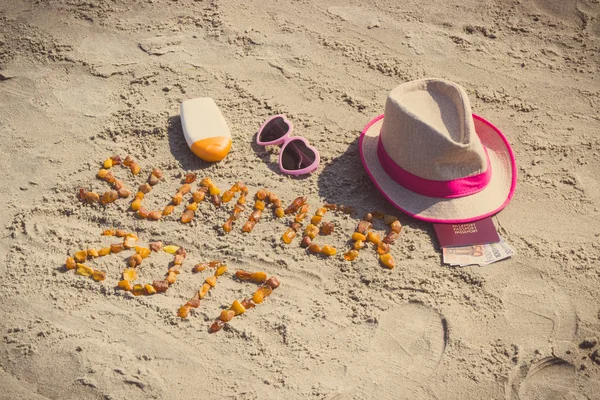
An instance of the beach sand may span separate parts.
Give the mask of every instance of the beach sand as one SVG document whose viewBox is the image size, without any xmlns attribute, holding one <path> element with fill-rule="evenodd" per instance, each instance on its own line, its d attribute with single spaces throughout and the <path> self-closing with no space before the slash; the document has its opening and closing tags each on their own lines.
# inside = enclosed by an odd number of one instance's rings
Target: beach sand
<svg viewBox="0 0 600 400">
<path fill-rule="evenodd" d="M 600 141 L 600 4 L 598 0 L 442 1 L 384 1 L 93 0 L 2 0 L 0 7 L 0 219 L 3 229 L 0 241 L 0 399 L 597 399 L 600 388 Z M 362 168 L 356 143 L 363 127 L 383 110 L 388 92 L 400 83 L 424 77 L 442 77 L 464 86 L 474 111 L 501 129 L 514 147 L 519 175 L 516 195 L 506 209 L 493 218 L 500 233 L 518 252 L 511 259 L 483 267 L 443 267 L 432 225 L 412 219 L 388 205 Z M 353 215 L 326 214 L 335 225 L 335 234 L 316 241 L 338 247 L 337 257 L 322 258 L 307 254 L 297 239 L 288 246 L 279 240 L 287 225 L 267 212 L 249 235 L 239 230 L 251 211 L 245 211 L 229 235 L 220 228 L 233 208 L 232 202 L 218 208 L 202 202 L 193 222 L 183 225 L 178 219 L 188 199 L 170 216 L 157 222 L 138 219 L 129 208 L 131 198 L 103 206 L 86 205 L 77 199 L 79 187 L 103 193 L 109 186 L 95 177 L 103 161 L 114 154 L 135 157 L 143 171 L 136 177 L 116 166 L 116 176 L 134 191 L 157 166 L 166 176 L 143 202 L 150 209 L 163 209 L 188 171 L 210 177 L 223 191 L 239 180 L 250 187 L 249 204 L 258 188 L 269 188 L 287 205 L 297 196 L 309 196 L 310 215 L 326 201 L 355 207 Z M 64 269 L 65 259 L 79 250 L 116 242 L 100 234 L 110 227 L 138 233 L 141 245 L 156 240 L 185 247 L 188 254 L 177 282 L 164 294 L 136 297 L 115 287 L 131 251 L 90 261 L 90 265 L 107 273 L 106 281 L 97 282 Z M 233 149 L 224 161 L 208 165 L 193 155 L 184 142 L 179 115 L 180 102 L 194 97 L 212 97 L 223 112 L 233 135 Z M 298 179 L 278 173 L 277 150 L 254 145 L 255 130 L 271 115 L 285 113 L 300 134 L 320 150 L 322 164 L 314 174 Z M 353 264 L 340 258 L 361 215 L 373 209 L 398 216 L 405 229 L 390 251 L 398 263 L 394 270 L 382 268 L 373 249 L 365 249 Z M 252 294 L 257 285 L 231 279 L 237 268 L 279 276 L 282 283 L 267 300 L 212 335 L 207 329 L 223 308 Z M 176 313 L 212 272 L 191 273 L 193 264 L 214 259 L 225 260 L 230 270 L 185 321 Z M 172 256 L 161 252 L 149 257 L 139 269 L 140 282 L 163 279 Z"/>
</svg>

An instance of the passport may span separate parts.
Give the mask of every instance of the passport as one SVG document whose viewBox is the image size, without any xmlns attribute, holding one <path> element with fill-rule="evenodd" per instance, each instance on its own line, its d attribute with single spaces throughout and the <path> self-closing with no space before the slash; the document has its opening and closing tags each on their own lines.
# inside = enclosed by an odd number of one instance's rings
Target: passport
<svg viewBox="0 0 600 400">
<path fill-rule="evenodd" d="M 433 223 L 440 247 L 447 247 L 466 246 L 487 244 L 500 242 L 500 238 L 491 217 L 488 217 L 474 222 L 461 224 L 441 224 Z"/>
</svg>

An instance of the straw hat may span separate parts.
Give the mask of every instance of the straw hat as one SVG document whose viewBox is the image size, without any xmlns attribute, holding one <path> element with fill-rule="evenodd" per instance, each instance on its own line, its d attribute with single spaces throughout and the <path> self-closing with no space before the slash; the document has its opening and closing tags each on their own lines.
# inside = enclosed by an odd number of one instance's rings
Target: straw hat
<svg viewBox="0 0 600 400">
<path fill-rule="evenodd" d="M 471 113 L 471 108 L 466 92 L 457 84 L 439 79 L 424 79 L 402 84 L 391 91 L 387 99 L 385 113 L 374 119 L 366 126 L 360 137 L 359 148 L 364 167 L 377 187 L 392 204 L 409 215 L 422 220 L 441 223 L 462 223 L 474 221 L 497 213 L 507 205 L 515 190 L 517 173 L 513 152 L 505 136 L 493 125 L 484 119 Z"/>
</svg>

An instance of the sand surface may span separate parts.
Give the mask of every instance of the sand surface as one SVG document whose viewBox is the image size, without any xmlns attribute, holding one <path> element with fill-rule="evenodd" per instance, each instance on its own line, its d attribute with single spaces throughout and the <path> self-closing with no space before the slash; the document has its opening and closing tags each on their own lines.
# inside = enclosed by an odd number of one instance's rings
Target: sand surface
<svg viewBox="0 0 600 400">
<path fill-rule="evenodd" d="M 600 149 L 600 5 L 598 0 L 441 1 L 191 0 L 2 0 L 0 6 L 0 255 L 0 399 L 597 399 L 600 392 Z M 510 205 L 493 219 L 500 232 L 518 253 L 513 259 L 484 267 L 450 268 L 442 265 L 432 226 L 409 218 L 388 205 L 362 169 L 357 150 L 358 134 L 372 118 L 382 113 L 388 91 L 403 82 L 424 77 L 443 77 L 466 88 L 474 111 L 499 127 L 512 143 L 519 169 L 518 191 Z M 205 201 L 192 224 L 180 224 L 181 204 L 173 215 L 157 222 L 138 219 L 129 209 L 130 200 L 120 200 L 105 207 L 84 205 L 75 195 L 80 187 L 102 193 L 108 185 L 94 177 L 103 160 L 114 154 L 134 156 L 143 169 L 137 178 L 122 168 L 114 172 L 130 189 L 142 184 L 153 167 L 162 168 L 166 177 L 144 201 L 149 209 L 165 207 L 187 171 L 210 177 L 224 190 L 240 179 L 249 186 L 251 195 L 264 186 L 288 204 L 298 195 L 309 196 L 310 214 L 325 201 L 354 206 L 354 215 L 327 215 L 337 228 L 332 236 L 319 239 L 343 249 L 362 213 L 376 209 L 399 216 L 405 230 L 391 251 L 398 265 L 391 271 L 379 266 L 374 250 L 364 251 L 355 263 L 306 255 L 297 238 L 291 246 L 280 243 L 286 225 L 267 213 L 251 234 L 240 233 L 241 222 L 228 236 L 219 229 L 233 208 L 231 202 L 218 209 Z M 108 227 L 136 231 L 142 244 L 156 239 L 186 247 L 188 255 L 178 281 L 164 294 L 136 297 L 114 288 L 130 252 L 101 258 L 91 264 L 108 274 L 100 283 L 64 270 L 65 258 L 78 250 L 115 242 L 99 234 Z M 229 123 L 235 143 L 226 160 L 210 166 L 192 155 L 182 137 L 179 102 L 194 97 L 213 97 Z M 254 146 L 255 131 L 267 117 L 284 112 L 302 135 L 322 152 L 319 171 L 300 180 L 277 173 L 277 150 Z M 279 277 L 283 284 L 264 303 L 231 322 L 225 330 L 209 335 L 208 326 L 233 300 L 251 295 L 256 286 L 230 278 L 235 269 L 262 270 Z M 175 314 L 200 286 L 208 273 L 191 274 L 193 264 L 212 259 L 224 259 L 231 269 L 185 321 Z M 142 282 L 162 278 L 172 257 L 162 252 L 146 260 L 139 271 Z"/>
</svg>

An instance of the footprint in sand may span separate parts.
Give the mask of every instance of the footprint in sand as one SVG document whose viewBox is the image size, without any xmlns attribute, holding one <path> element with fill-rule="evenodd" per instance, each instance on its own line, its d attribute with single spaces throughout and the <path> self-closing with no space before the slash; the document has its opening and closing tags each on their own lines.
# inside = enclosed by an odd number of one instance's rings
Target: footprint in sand
<svg viewBox="0 0 600 400">
<path fill-rule="evenodd" d="M 436 369 L 443 355 L 447 341 L 447 329 L 445 319 L 433 309 L 419 304 L 409 304 L 401 306 L 395 306 L 383 314 L 365 353 L 359 355 L 348 369 L 349 387 L 339 398 L 370 398 L 387 399 L 420 398 L 427 397 L 426 380 Z"/>
<path fill-rule="evenodd" d="M 552 400 L 556 399 L 577 400 L 584 400 L 594 398 L 600 388 L 598 382 L 591 381 L 580 374 L 577 374 L 575 366 L 562 359 L 554 357 L 547 357 L 532 365 L 524 377 L 513 384 L 513 394 L 509 400 Z"/>
<path fill-rule="evenodd" d="M 510 268 L 490 275 L 488 280 L 490 289 L 497 292 L 502 299 L 505 309 L 505 319 L 507 323 L 498 334 L 502 337 L 508 338 L 523 348 L 531 350 L 538 348 L 543 341 L 556 343 L 572 341 L 577 331 L 578 318 L 575 310 L 567 294 L 551 279 L 537 269 L 519 263 Z"/>
<path fill-rule="evenodd" d="M 584 23 L 584 16 L 580 6 L 578 5 L 578 1 L 548 0 L 534 0 L 533 7 L 543 13 L 553 17 L 567 24 L 575 26 L 582 26 Z"/>
</svg>

